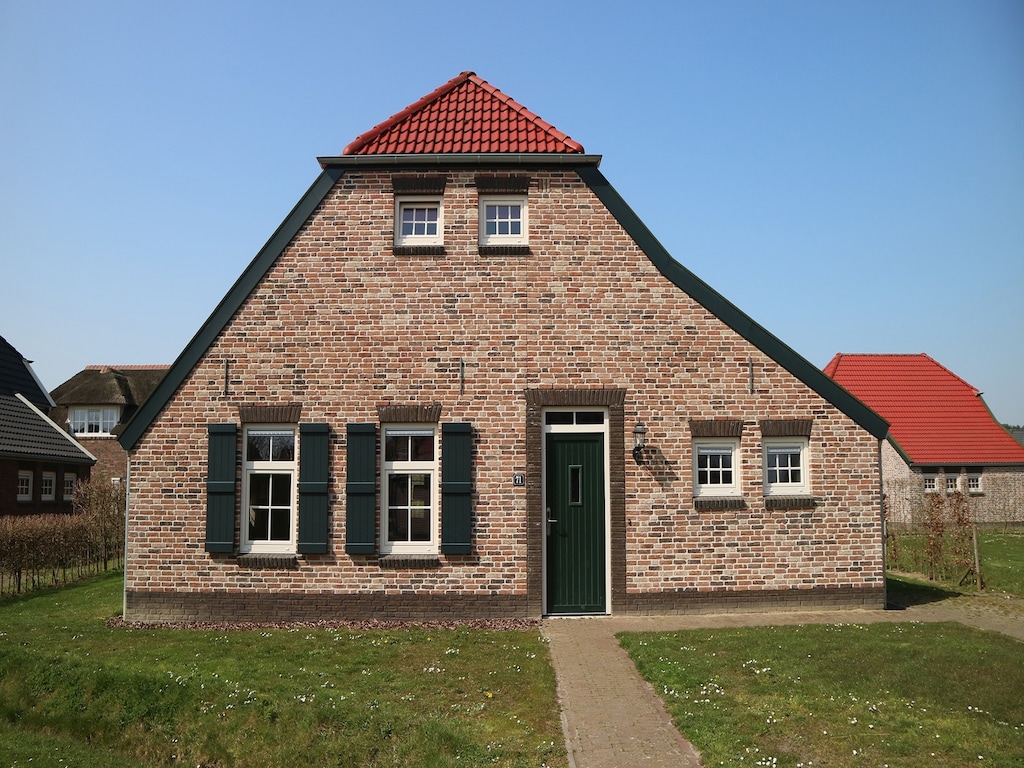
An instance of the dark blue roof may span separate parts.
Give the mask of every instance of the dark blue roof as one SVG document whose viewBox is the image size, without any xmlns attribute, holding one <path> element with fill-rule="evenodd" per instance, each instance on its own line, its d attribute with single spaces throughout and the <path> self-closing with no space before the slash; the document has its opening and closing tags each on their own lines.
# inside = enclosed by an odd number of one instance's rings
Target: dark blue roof
<svg viewBox="0 0 1024 768">
<path fill-rule="evenodd" d="M 96 461 L 74 439 L 31 405 L 17 396 L 0 394 L 0 457 L 30 460 L 38 460 L 92 465 Z"/>
<path fill-rule="evenodd" d="M 26 397 L 29 401 L 44 409 L 50 408 L 53 404 L 48 394 L 36 378 L 27 360 L 11 345 L 4 338 L 0 336 L 0 395 L 12 396 L 19 393 Z"/>
</svg>

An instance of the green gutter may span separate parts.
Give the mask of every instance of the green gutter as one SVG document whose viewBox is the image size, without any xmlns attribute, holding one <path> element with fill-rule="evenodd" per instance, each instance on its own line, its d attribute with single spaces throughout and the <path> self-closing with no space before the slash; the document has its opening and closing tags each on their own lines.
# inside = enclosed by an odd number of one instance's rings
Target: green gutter
<svg viewBox="0 0 1024 768">
<path fill-rule="evenodd" d="M 344 172 L 343 168 L 331 167 L 322 172 L 238 279 L 171 367 L 161 382 L 125 427 L 117 441 L 129 452 L 152 423 L 244 302 Z"/>
<path fill-rule="evenodd" d="M 696 301 L 809 387 L 827 400 L 878 439 L 885 438 L 889 426 L 887 422 L 808 361 L 760 325 L 699 278 L 672 258 L 666 250 L 596 167 L 583 166 L 577 168 L 577 173 L 624 228 L 663 275 Z"/>
<path fill-rule="evenodd" d="M 567 166 L 572 167 L 589 166 L 598 167 L 603 156 L 569 153 L 466 153 L 462 154 L 402 154 L 380 155 L 351 155 L 316 158 L 323 168 L 359 168 L 382 167 L 392 168 L 396 166 L 406 169 L 421 167 L 462 167 L 469 166 L 492 167 L 497 166 L 540 167 Z"/>
</svg>

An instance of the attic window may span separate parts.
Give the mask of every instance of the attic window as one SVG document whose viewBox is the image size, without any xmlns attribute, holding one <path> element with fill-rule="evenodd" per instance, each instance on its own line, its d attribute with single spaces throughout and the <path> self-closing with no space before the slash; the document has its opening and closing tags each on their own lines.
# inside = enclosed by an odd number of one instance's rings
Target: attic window
<svg viewBox="0 0 1024 768">
<path fill-rule="evenodd" d="M 479 195 L 479 224 L 478 241 L 482 255 L 519 255 L 528 253 L 528 219 L 527 194 L 530 182 L 529 177 L 499 177 L 477 176 L 475 180 Z"/>
<path fill-rule="evenodd" d="M 120 408 L 111 406 L 101 407 L 87 407 L 70 407 L 69 419 L 72 432 L 76 435 L 97 436 L 110 436 L 117 425 L 120 417 Z"/>
<path fill-rule="evenodd" d="M 480 245 L 490 245 L 525 244 L 527 230 L 526 223 L 526 200 L 524 196 L 508 196 L 496 197 L 487 196 L 480 198 Z"/>
<path fill-rule="evenodd" d="M 442 201 L 439 196 L 396 196 L 395 207 L 395 227 L 394 244 L 397 249 L 425 246 L 436 247 L 443 245 L 443 230 Z"/>
</svg>

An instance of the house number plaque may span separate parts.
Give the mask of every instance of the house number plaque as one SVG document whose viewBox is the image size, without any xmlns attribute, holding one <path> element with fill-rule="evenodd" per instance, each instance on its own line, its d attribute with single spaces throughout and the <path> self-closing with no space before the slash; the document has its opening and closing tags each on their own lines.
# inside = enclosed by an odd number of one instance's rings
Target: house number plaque
<svg viewBox="0 0 1024 768">
<path fill-rule="evenodd" d="M 513 475 L 513 486 L 526 486 L 526 481 L 525 474 L 517 473 Z"/>
</svg>

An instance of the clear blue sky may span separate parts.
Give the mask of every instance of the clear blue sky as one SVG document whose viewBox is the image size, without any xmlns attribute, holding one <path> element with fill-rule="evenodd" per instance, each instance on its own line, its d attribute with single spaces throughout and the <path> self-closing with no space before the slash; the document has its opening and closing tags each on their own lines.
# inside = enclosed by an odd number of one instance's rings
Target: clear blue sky
<svg viewBox="0 0 1024 768">
<path fill-rule="evenodd" d="M 1024 425 L 1024 3 L 1019 0 L 786 1 L 542 2 L 150 2 L 0 0 L 0 333 L 31 360 L 49 390 L 90 364 L 171 363 L 320 171 L 316 156 L 338 154 L 350 140 L 466 69 L 472 70 L 604 158 L 601 170 L 673 256 L 818 367 L 838 352 L 926 352 L 981 390 L 998 420 Z"/>
</svg>

